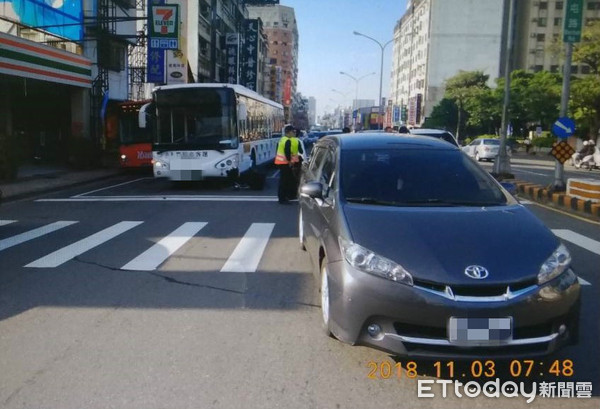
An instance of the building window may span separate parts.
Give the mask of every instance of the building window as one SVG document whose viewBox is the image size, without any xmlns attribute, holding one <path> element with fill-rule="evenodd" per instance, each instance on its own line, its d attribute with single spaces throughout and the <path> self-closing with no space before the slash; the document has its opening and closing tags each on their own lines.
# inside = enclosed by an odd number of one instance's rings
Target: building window
<svg viewBox="0 0 600 409">
<path fill-rule="evenodd" d="M 554 18 L 554 26 L 561 26 L 562 24 L 562 18 L 558 17 L 559 18 Z"/>
<path fill-rule="evenodd" d="M 277 22 L 273 22 L 273 26 L 277 26 L 280 24 Z"/>
<path fill-rule="evenodd" d="M 564 2 L 562 1 L 557 1 L 555 4 L 555 9 L 558 10 L 562 10 L 564 5 Z"/>
<path fill-rule="evenodd" d="M 587 3 L 587 9 L 589 10 L 593 10 L 600 9 L 599 4 L 600 6 L 600 3 L 591 1 Z"/>
<path fill-rule="evenodd" d="M 546 1 L 540 1 L 539 4 L 539 9 L 542 10 L 547 10 L 548 8 L 548 2 Z"/>
<path fill-rule="evenodd" d="M 535 65 L 534 68 L 534 72 L 539 72 L 543 70 L 543 65 Z"/>
<path fill-rule="evenodd" d="M 536 38 L 537 41 L 540 42 L 544 42 L 545 40 L 545 34 L 543 33 L 537 33 Z"/>
<path fill-rule="evenodd" d="M 597 18 L 586 18 L 586 25 L 588 25 L 594 22 L 600 20 Z"/>
<path fill-rule="evenodd" d="M 590 74 L 590 66 L 586 65 L 582 65 L 581 68 L 581 74 Z"/>
<path fill-rule="evenodd" d="M 558 65 L 551 65 L 550 68 L 550 72 L 555 73 L 559 72 L 558 71 L 559 67 Z"/>
<path fill-rule="evenodd" d="M 576 65 L 572 65 L 571 68 L 571 73 L 573 74 L 577 74 L 578 72 L 578 66 Z"/>
<path fill-rule="evenodd" d="M 270 64 L 275 65 L 277 65 L 277 58 L 271 58 L 270 60 Z"/>
<path fill-rule="evenodd" d="M 545 18 L 538 18 L 538 19 L 537 23 L 538 27 L 546 27 L 547 23 L 547 18 L 543 17 Z"/>
</svg>

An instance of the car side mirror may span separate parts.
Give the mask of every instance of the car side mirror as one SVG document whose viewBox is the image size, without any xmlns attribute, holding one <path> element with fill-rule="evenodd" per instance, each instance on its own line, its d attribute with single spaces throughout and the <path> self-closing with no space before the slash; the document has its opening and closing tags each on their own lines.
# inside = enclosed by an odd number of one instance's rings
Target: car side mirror
<svg viewBox="0 0 600 409">
<path fill-rule="evenodd" d="M 309 197 L 315 199 L 323 199 L 322 193 L 323 189 L 323 185 L 319 182 L 313 181 L 302 185 L 300 190 L 300 194 L 305 197 Z"/>
</svg>

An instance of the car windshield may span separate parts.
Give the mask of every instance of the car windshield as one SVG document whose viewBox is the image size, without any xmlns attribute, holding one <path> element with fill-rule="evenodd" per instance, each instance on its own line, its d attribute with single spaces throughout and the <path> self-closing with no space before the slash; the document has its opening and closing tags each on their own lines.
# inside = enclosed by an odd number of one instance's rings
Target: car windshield
<svg viewBox="0 0 600 409">
<path fill-rule="evenodd" d="M 450 150 L 416 149 L 374 149 L 372 150 L 352 150 L 342 151 L 340 183 L 340 194 L 347 202 L 401 206 L 493 206 L 507 204 L 507 198 L 491 177 L 468 158 L 459 151 Z"/>
</svg>

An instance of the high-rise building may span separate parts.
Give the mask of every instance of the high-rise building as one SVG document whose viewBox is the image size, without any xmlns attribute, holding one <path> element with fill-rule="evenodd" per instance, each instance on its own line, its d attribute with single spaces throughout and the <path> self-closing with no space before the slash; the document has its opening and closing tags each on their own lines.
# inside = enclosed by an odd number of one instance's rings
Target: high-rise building
<svg viewBox="0 0 600 409">
<path fill-rule="evenodd" d="M 266 93 L 268 98 L 283 103 L 287 118 L 291 120 L 291 106 L 293 102 L 293 96 L 296 92 L 298 69 L 298 48 L 299 38 L 294 9 L 290 7 L 279 5 L 272 1 L 255 2 L 247 4 L 249 18 L 260 18 L 264 25 L 264 30 L 269 43 L 268 52 L 269 65 L 272 67 L 271 72 L 275 72 L 275 77 L 272 77 L 270 90 Z M 280 66 L 280 75 L 277 71 Z"/>
<path fill-rule="evenodd" d="M 443 98 L 445 81 L 462 70 L 468 71 L 479 70 L 490 76 L 490 86 L 494 85 L 495 79 L 501 75 L 504 48 L 503 37 L 504 22 L 507 17 L 507 0 L 410 0 L 404 15 L 399 20 L 394 31 L 394 40 L 390 97 L 394 105 L 407 107 L 408 118 L 402 118 L 411 125 L 418 125 L 430 114 L 434 106 Z"/>
<path fill-rule="evenodd" d="M 316 106 L 317 103 L 315 98 L 311 96 L 312 97 L 308 97 L 308 115 L 309 127 L 311 127 L 317 123 Z"/>
<path fill-rule="evenodd" d="M 566 1 L 560 0 L 551 0 L 541 1 L 527 0 L 518 2 L 517 19 L 515 62 L 515 68 L 536 72 L 543 70 L 554 72 L 562 72 L 562 57 L 552 50 L 551 44 L 562 39 Z M 600 20 L 600 1 L 590 1 L 583 2 L 583 26 L 595 20 Z M 573 63 L 572 68 L 572 74 L 590 74 L 590 69 L 589 65 Z"/>
</svg>

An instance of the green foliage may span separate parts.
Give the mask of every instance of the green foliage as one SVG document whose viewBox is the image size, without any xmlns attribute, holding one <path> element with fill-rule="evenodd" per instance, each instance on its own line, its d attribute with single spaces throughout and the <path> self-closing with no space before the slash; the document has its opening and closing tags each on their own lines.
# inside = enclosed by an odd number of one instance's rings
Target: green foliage
<svg viewBox="0 0 600 409">
<path fill-rule="evenodd" d="M 599 74 L 600 64 L 600 21 L 593 21 L 586 26 L 582 31 L 582 35 L 581 42 L 574 45 L 573 56 L 573 61 L 586 64 L 591 67 L 590 68 L 593 74 Z"/>
<path fill-rule="evenodd" d="M 556 138 L 552 136 L 541 136 L 543 137 L 539 137 L 533 138 L 532 143 L 533 146 L 540 147 L 548 148 L 552 147 L 553 143 L 556 142 Z"/>
<path fill-rule="evenodd" d="M 439 129 L 443 128 L 452 130 L 456 129 L 457 111 L 459 110 L 453 100 L 444 97 L 433 109 L 431 115 L 427 117 L 423 125 L 424 128 L 434 128 Z"/>
<path fill-rule="evenodd" d="M 72 137 L 69 142 L 69 148 L 68 161 L 70 165 L 77 169 L 89 169 L 97 167 L 100 165 L 102 155 L 100 147 L 91 140 L 87 138 L 79 137 Z"/>
<path fill-rule="evenodd" d="M 16 148 L 17 145 L 14 137 L 10 137 L 3 133 L 0 133 L 0 180 L 10 181 L 16 179 L 18 168 L 18 160 L 19 154 Z"/>
<path fill-rule="evenodd" d="M 571 85 L 570 108 L 576 121 L 579 136 L 588 133 L 591 137 L 600 125 L 600 77 L 593 75 L 574 80 Z"/>
<path fill-rule="evenodd" d="M 488 89 L 487 84 L 489 76 L 480 71 L 462 71 L 445 81 L 445 97 L 454 101 L 457 107 L 457 120 L 456 137 L 460 140 L 460 130 L 463 123 L 463 112 L 468 106 L 472 106 L 472 101 L 477 98 L 484 90 Z"/>
</svg>

